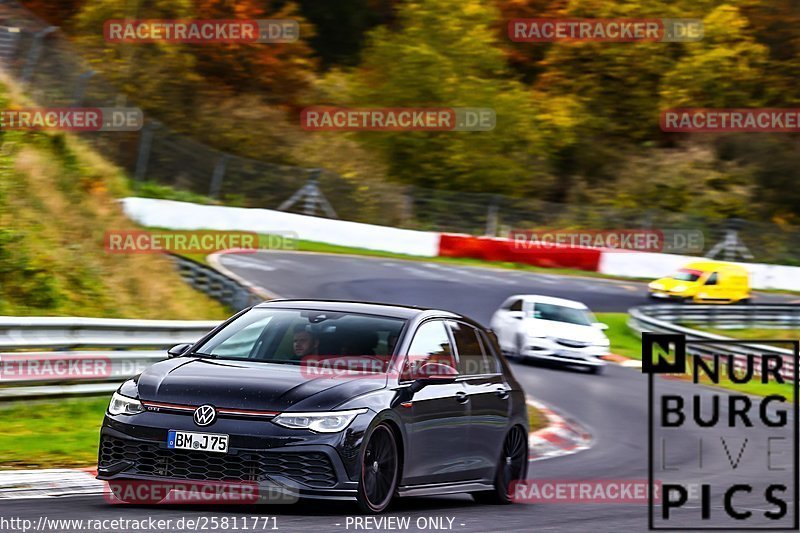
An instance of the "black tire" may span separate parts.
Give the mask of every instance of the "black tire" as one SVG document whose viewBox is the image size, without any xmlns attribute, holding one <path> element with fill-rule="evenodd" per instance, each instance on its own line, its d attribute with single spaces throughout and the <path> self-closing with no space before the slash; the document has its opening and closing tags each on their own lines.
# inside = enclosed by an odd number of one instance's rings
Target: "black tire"
<svg viewBox="0 0 800 533">
<path fill-rule="evenodd" d="M 599 375 L 604 373 L 605 369 L 605 365 L 595 365 L 587 367 L 590 373 L 595 375 Z"/>
<path fill-rule="evenodd" d="M 357 493 L 357 503 L 361 512 L 367 514 L 379 514 L 388 508 L 392 501 L 399 481 L 399 461 L 397 441 L 394 432 L 387 424 L 379 424 L 373 430 L 363 446 L 360 475 Z"/>
<path fill-rule="evenodd" d="M 515 426 L 506 436 L 498 465 L 495 473 L 494 490 L 475 492 L 471 494 L 476 503 L 494 505 L 503 505 L 513 503 L 512 482 L 522 480 L 527 476 L 528 456 L 528 436 L 521 426 Z"/>
</svg>

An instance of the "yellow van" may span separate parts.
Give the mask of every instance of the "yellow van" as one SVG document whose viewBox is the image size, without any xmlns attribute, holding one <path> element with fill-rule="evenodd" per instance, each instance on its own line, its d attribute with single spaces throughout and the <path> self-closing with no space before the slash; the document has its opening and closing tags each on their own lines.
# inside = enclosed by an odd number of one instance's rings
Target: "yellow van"
<svg viewBox="0 0 800 533">
<path fill-rule="evenodd" d="M 689 263 L 671 276 L 655 280 L 648 285 L 650 298 L 669 299 L 702 303 L 747 303 L 750 299 L 750 285 L 748 271 L 743 267 L 735 264 L 716 261 L 703 260 Z"/>
</svg>

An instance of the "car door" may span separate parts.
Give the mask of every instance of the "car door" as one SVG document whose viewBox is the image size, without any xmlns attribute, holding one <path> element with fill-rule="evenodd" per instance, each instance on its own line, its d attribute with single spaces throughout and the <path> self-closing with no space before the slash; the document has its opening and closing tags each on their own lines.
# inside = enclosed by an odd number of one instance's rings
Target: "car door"
<svg viewBox="0 0 800 533">
<path fill-rule="evenodd" d="M 724 289 L 720 279 L 721 275 L 719 272 L 711 272 L 705 279 L 703 287 L 701 287 L 699 292 L 701 300 L 716 300 L 725 299 L 722 293 Z"/>
<path fill-rule="evenodd" d="M 464 383 L 457 381 L 429 384 L 414 394 L 411 400 L 400 407 L 400 414 L 404 419 L 407 435 L 408 451 L 403 484 L 410 485 L 461 481 L 468 479 L 467 458 L 470 453 L 468 444 L 469 400 Z M 449 365 L 455 370 L 457 366 L 449 333 L 443 320 L 433 319 L 420 324 L 412 339 L 406 358 L 401 383 L 413 381 L 416 372 L 426 361 Z"/>
<path fill-rule="evenodd" d="M 510 415 L 510 385 L 505 382 L 499 364 L 482 332 L 470 325 L 459 321 L 448 321 L 456 349 L 457 363 L 460 376 L 458 380 L 464 384 L 469 398 L 470 411 L 468 435 L 470 454 L 468 458 L 469 472 L 472 479 L 480 479 L 491 480 L 497 466 Z"/>
</svg>

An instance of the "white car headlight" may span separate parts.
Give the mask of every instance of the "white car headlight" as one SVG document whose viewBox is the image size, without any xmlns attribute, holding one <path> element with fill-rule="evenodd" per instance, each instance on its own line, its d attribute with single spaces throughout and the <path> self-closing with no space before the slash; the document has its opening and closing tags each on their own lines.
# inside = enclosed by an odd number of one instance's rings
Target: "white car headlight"
<svg viewBox="0 0 800 533">
<path fill-rule="evenodd" d="M 142 406 L 141 402 L 135 399 L 123 396 L 115 392 L 113 395 L 108 408 L 108 414 L 115 415 L 125 414 L 130 415 L 140 413 L 144 411 L 144 407 Z"/>
<path fill-rule="evenodd" d="M 356 416 L 368 412 L 366 408 L 343 411 L 317 412 L 295 413 L 287 413 L 281 414 L 272 419 L 272 422 L 284 427 L 295 429 L 309 429 L 313 431 L 324 433 L 334 433 L 344 430 L 354 420 Z"/>
</svg>

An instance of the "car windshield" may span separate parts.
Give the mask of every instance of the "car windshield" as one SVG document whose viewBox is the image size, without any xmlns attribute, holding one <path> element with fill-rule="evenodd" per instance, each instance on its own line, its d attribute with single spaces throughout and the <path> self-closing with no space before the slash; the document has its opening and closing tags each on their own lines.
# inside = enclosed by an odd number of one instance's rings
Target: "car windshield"
<svg viewBox="0 0 800 533">
<path fill-rule="evenodd" d="M 698 270 L 688 269 L 679 269 L 676 274 L 672 276 L 674 280 L 689 282 L 695 282 L 702 276 L 703 272 Z"/>
<path fill-rule="evenodd" d="M 593 315 L 588 310 L 575 308 L 552 304 L 540 303 L 535 303 L 532 313 L 533 318 L 580 325 L 588 326 L 595 322 Z"/>
<path fill-rule="evenodd" d="M 405 321 L 400 319 L 333 311 L 255 308 L 240 316 L 192 352 L 217 359 L 230 359 L 301 365 L 306 363 L 313 364 L 330 357 L 343 357 L 373 358 L 383 364 L 365 365 L 360 370 L 380 371 L 384 368 L 393 354 Z"/>
</svg>

